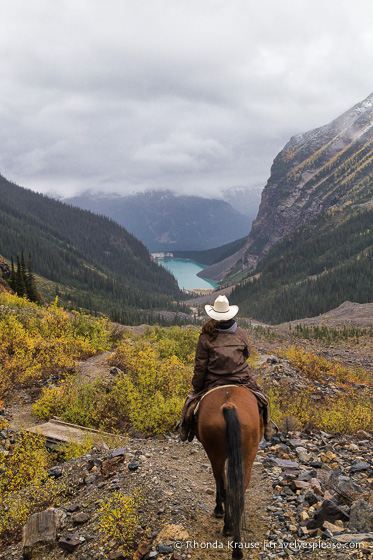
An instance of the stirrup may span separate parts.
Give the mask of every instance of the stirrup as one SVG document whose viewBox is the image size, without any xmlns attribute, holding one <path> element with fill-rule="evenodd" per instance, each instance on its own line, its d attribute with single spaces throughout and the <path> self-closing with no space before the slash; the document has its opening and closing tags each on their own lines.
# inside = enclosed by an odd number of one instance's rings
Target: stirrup
<svg viewBox="0 0 373 560">
<path fill-rule="evenodd" d="M 194 438 L 195 434 L 194 429 L 194 427 L 192 427 L 189 432 L 188 437 L 188 442 L 191 442 Z"/>
<path fill-rule="evenodd" d="M 187 427 L 183 426 L 181 426 L 179 430 L 179 433 L 181 441 L 183 441 L 183 442 L 187 440 L 189 435 L 189 430 Z"/>
</svg>

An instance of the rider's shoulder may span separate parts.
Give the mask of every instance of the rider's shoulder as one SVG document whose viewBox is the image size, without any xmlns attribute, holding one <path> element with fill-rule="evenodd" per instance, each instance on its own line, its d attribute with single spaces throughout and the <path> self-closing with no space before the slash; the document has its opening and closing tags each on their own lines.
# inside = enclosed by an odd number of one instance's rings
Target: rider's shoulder
<svg viewBox="0 0 373 560">
<path fill-rule="evenodd" d="M 237 333 L 240 337 L 246 339 L 244 340 L 248 340 L 247 332 L 241 327 L 239 326 L 237 326 L 236 335 Z"/>
</svg>

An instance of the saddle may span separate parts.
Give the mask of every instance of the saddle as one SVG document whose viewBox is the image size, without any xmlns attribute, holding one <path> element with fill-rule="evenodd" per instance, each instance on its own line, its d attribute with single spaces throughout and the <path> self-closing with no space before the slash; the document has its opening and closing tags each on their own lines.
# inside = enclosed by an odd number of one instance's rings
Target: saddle
<svg viewBox="0 0 373 560">
<path fill-rule="evenodd" d="M 209 390 L 203 395 L 198 399 L 196 399 L 190 403 L 185 418 L 186 422 L 192 427 L 197 423 L 198 417 L 198 413 L 200 405 L 204 398 L 209 394 L 214 391 L 218 389 L 230 387 L 237 387 L 241 385 L 234 384 L 223 385 L 217 386 Z M 250 391 L 256 397 L 258 404 L 259 412 L 263 419 L 265 425 L 267 423 L 268 415 L 268 400 L 266 396 L 261 392 L 257 392 L 243 385 L 241 386 Z M 194 432 L 192 438 L 192 440 L 194 436 Z"/>
</svg>

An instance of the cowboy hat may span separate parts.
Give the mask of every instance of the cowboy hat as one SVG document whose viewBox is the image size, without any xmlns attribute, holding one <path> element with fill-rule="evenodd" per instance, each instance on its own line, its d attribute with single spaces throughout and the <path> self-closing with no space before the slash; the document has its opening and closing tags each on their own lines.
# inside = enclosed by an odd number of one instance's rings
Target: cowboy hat
<svg viewBox="0 0 373 560">
<path fill-rule="evenodd" d="M 234 317 L 237 313 L 239 309 L 238 306 L 234 305 L 230 306 L 227 297 L 220 295 L 215 300 L 214 305 L 205 305 L 205 310 L 208 316 L 215 320 L 219 321 L 223 321 L 228 320 Z"/>
</svg>

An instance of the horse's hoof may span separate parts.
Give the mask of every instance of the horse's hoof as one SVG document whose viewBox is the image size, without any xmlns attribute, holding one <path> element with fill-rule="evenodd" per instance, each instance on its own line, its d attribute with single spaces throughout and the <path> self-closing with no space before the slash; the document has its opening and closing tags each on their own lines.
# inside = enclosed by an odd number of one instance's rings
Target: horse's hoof
<svg viewBox="0 0 373 560">
<path fill-rule="evenodd" d="M 223 532 L 224 536 L 232 536 L 233 534 L 233 530 L 229 527 L 224 526 L 223 528 Z"/>
<path fill-rule="evenodd" d="M 214 514 L 215 518 L 223 518 L 224 516 L 224 511 L 222 510 L 214 510 Z"/>
</svg>

